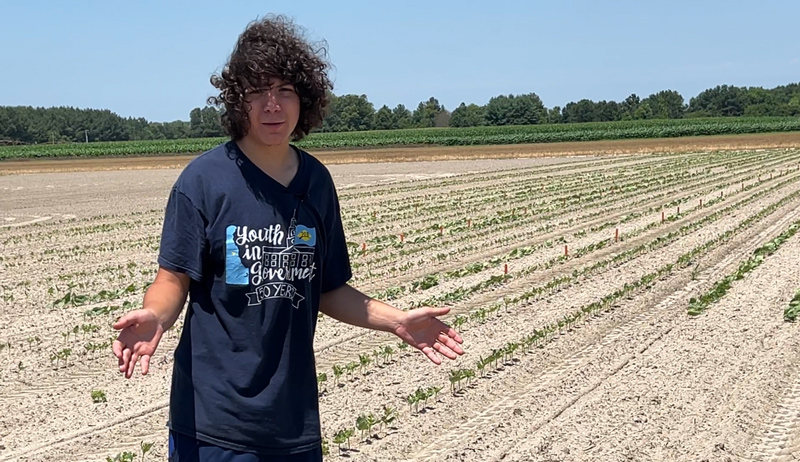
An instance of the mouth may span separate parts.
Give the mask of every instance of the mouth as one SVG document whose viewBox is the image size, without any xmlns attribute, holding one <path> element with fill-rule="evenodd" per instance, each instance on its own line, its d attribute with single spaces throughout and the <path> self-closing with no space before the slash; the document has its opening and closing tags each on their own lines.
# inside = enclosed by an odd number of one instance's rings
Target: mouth
<svg viewBox="0 0 800 462">
<path fill-rule="evenodd" d="M 262 122 L 262 125 L 264 125 L 268 127 L 280 127 L 285 122 Z"/>
</svg>

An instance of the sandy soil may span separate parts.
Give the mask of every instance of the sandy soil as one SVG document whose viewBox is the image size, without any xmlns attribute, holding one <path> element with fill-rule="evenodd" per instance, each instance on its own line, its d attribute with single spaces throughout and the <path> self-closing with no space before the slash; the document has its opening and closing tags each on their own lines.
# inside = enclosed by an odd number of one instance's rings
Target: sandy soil
<svg viewBox="0 0 800 462">
<path fill-rule="evenodd" d="M 453 303 L 449 323 L 560 277 L 583 274 L 556 289 L 502 308 L 483 321 L 470 320 L 461 327 L 467 355 L 437 367 L 415 352 L 397 351 L 389 361 L 346 376 L 334 387 L 332 369 L 385 346 L 398 347 L 396 338 L 321 319 L 316 342 L 318 371 L 329 374 L 320 398 L 324 435 L 331 449 L 327 460 L 379 461 L 396 460 L 513 461 L 790 460 L 800 456 L 800 376 L 797 325 L 782 322 L 783 310 L 800 284 L 799 237 L 793 237 L 700 318 L 687 316 L 688 299 L 705 292 L 762 244 L 800 218 L 800 149 L 703 154 L 489 160 L 330 166 L 348 214 L 346 233 L 354 239 L 373 238 L 362 220 L 371 220 L 372 207 L 382 212 L 371 223 L 388 233 L 397 225 L 414 237 L 437 233 L 424 228 L 455 210 L 469 210 L 476 224 L 504 216 L 516 208 L 553 205 L 554 216 L 529 212 L 483 228 L 458 229 L 429 241 L 386 248 L 374 254 L 353 254 L 359 284 L 375 292 L 404 285 L 398 306 L 475 287 L 509 267 L 509 279 L 481 288 Z M 164 197 L 180 170 L 170 169 L 36 173 L 0 177 L 0 344 L 12 344 L 0 352 L 0 461 L 41 461 L 59 459 L 99 462 L 124 451 L 138 452 L 140 441 L 156 443 L 147 460 L 166 460 L 166 411 L 171 359 L 181 324 L 164 339 L 148 376 L 124 381 L 108 348 L 90 352 L 85 346 L 107 342 L 113 335 L 110 323 L 141 300 L 144 286 L 153 279 Z M 564 329 L 533 350 L 493 367 L 452 395 L 447 373 L 457 368 L 475 368 L 475 361 L 656 270 L 729 230 L 732 237 L 709 247 L 695 261 L 619 299 L 574 328 Z M 385 404 L 397 409 L 398 421 L 361 438 L 357 430 L 347 450 L 333 443 L 334 433 L 353 424 L 360 413 L 379 413 Z M 442 392 L 415 412 L 404 401 L 418 387 L 442 386 Z M 606 246 L 562 261 L 561 238 L 573 251 L 603 241 Z M 683 197 L 681 215 L 661 224 L 661 208 Z M 440 283 L 425 289 L 414 289 L 412 283 L 435 274 Z M 484 269 L 462 277 L 444 273 L 482 263 Z M 773 204 L 781 205 L 744 228 L 739 224 Z M 599 268 L 587 269 L 645 245 L 642 251 Z M 71 347 L 68 362 L 52 362 L 51 354 Z M 510 252 L 539 245 L 533 253 L 510 258 Z M 103 390 L 107 402 L 93 403 L 91 390 Z M 66 295 L 90 295 L 94 300 L 64 302 Z M 96 332 L 71 333 L 74 326 L 96 326 Z M 622 228 L 623 242 L 613 242 L 614 227 Z M 419 211 L 405 212 L 406 203 L 420 203 Z M 109 313 L 86 316 L 87 311 L 105 309 Z M 415 258 L 400 254 L 417 249 Z"/>
</svg>

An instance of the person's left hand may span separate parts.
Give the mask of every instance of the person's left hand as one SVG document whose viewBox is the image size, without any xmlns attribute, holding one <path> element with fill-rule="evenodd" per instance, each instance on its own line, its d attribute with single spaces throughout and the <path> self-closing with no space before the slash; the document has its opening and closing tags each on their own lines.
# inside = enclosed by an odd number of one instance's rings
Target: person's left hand
<svg viewBox="0 0 800 462">
<path fill-rule="evenodd" d="M 421 350 L 432 362 L 438 365 L 442 362 L 435 351 L 450 359 L 455 359 L 464 353 L 463 349 L 458 345 L 464 342 L 460 335 L 451 327 L 436 318 L 446 314 L 451 310 L 447 307 L 442 308 L 422 307 L 407 311 L 394 333 L 406 343 Z"/>
</svg>

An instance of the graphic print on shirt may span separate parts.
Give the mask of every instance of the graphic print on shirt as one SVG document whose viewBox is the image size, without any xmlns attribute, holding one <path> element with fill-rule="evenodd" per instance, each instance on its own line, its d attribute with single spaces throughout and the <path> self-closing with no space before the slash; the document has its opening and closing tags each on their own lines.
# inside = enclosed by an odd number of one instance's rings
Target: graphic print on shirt
<svg viewBox="0 0 800 462">
<path fill-rule="evenodd" d="M 231 225 L 226 228 L 226 281 L 227 285 L 244 286 L 249 285 L 254 291 L 247 294 L 249 306 L 256 306 L 268 299 L 283 298 L 291 300 L 293 307 L 297 309 L 305 297 L 298 293 L 298 287 L 304 287 L 303 281 L 310 281 L 314 278 L 316 269 L 314 258 L 316 239 L 316 228 L 296 224 L 294 217 L 288 229 L 284 230 L 280 223 L 265 228 L 255 229 L 247 226 Z"/>
</svg>

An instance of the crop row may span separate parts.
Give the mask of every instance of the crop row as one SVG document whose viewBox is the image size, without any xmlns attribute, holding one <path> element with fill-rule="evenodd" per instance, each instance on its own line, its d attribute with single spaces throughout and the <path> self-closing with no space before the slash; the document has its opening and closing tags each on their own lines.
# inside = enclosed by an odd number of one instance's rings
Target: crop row
<svg viewBox="0 0 800 462">
<path fill-rule="evenodd" d="M 610 210 L 600 209 L 575 219 L 563 220 L 557 224 L 545 225 L 536 229 L 531 228 L 532 224 L 539 220 L 546 220 L 561 215 L 557 212 L 550 215 L 541 215 L 532 221 L 526 220 L 521 221 L 514 219 L 504 226 L 499 227 L 495 224 L 483 232 L 470 229 L 463 225 L 450 228 L 447 239 L 452 241 L 452 236 L 464 232 L 464 238 L 460 239 L 458 243 L 468 243 L 480 238 L 485 235 L 494 235 L 504 229 L 527 229 L 515 237 L 515 242 L 523 246 L 529 236 L 547 232 L 563 225 L 571 225 L 575 222 L 583 222 L 594 217 L 614 212 Z M 574 233 L 576 238 L 583 236 L 590 232 L 595 232 L 615 225 L 619 225 L 655 211 L 671 207 L 679 206 L 694 197 L 701 196 L 707 192 L 701 190 L 692 194 L 676 199 L 668 204 L 657 204 L 644 211 L 633 211 L 619 219 L 612 219 L 608 221 Z M 409 248 L 404 244 L 396 240 L 382 246 L 397 249 L 400 257 L 424 252 L 428 248 Z M 631 204 L 627 204 L 622 207 L 629 210 L 638 205 L 653 201 L 658 198 L 667 195 L 673 195 L 678 191 L 670 190 L 665 190 L 656 186 L 655 190 L 661 190 L 660 194 L 647 197 Z M 682 190 L 690 189 L 699 186 L 716 183 L 715 187 L 720 190 L 745 179 L 741 178 L 727 182 L 717 183 L 731 177 L 713 179 L 706 183 L 692 184 Z M 469 244 L 465 246 L 463 244 L 452 252 L 448 252 L 444 255 L 467 253 L 475 249 L 475 245 Z M 374 265 L 382 260 L 391 261 L 397 260 L 393 253 L 384 254 L 378 259 L 372 259 L 370 264 Z M 615 209 L 620 206 L 619 201 L 625 197 L 612 197 L 603 203 L 615 204 Z M 759 183 L 752 183 L 742 188 L 737 188 L 734 195 L 747 190 Z M 408 270 L 407 265 L 392 267 L 397 270 Z M 369 252 L 373 254 L 382 248 L 371 247 Z M 442 242 L 439 238 L 430 245 L 438 245 Z M 641 193 L 631 193 L 631 196 L 637 196 Z M 357 259 L 354 266 L 359 264 Z M 711 205 L 707 200 L 706 205 Z"/>
<path fill-rule="evenodd" d="M 674 178 L 660 177 L 654 170 L 641 175 L 625 177 L 626 182 L 617 184 L 607 178 L 598 186 L 593 188 L 583 177 L 575 181 L 581 185 L 572 191 L 567 184 L 560 188 L 559 182 L 553 181 L 549 187 L 552 192 L 560 192 L 560 196 L 550 197 L 542 190 L 537 191 L 525 183 L 518 188 L 523 193 L 518 196 L 502 190 L 516 189 L 516 185 L 512 186 L 502 186 L 498 187 L 503 204 L 495 204 L 494 201 L 489 202 L 486 198 L 496 194 L 490 189 L 479 189 L 476 195 L 484 197 L 483 202 L 488 202 L 486 209 L 502 217 L 506 215 L 523 215 L 527 209 L 536 216 L 544 211 L 534 207 L 545 207 L 545 211 L 558 207 L 562 211 L 569 206 L 586 206 L 592 203 L 598 196 L 619 199 L 621 194 L 647 188 L 648 182 L 651 188 L 665 185 L 672 181 L 696 179 L 695 175 L 683 176 L 679 173 L 672 173 Z M 458 196 L 442 204 L 432 205 L 409 213 L 407 217 L 415 217 L 414 221 L 402 219 L 406 240 L 414 241 L 414 235 L 426 230 L 431 234 L 436 234 L 441 226 L 448 227 L 455 223 L 466 223 L 465 215 L 474 217 L 472 221 L 475 226 L 482 226 L 477 215 L 484 207 L 477 207 L 484 204 L 465 204 Z M 362 242 L 368 244 L 377 243 L 388 238 L 400 239 L 396 233 L 397 221 L 407 216 L 390 216 L 392 234 L 375 236 Z M 371 219 L 369 225 L 359 228 L 371 230 L 375 234 L 375 228 L 381 220 Z M 407 229 L 415 220 L 426 224 L 422 230 Z M 759 169 L 750 170 L 760 173 L 771 166 L 761 164 Z M 773 158 L 770 164 L 775 166 L 780 165 L 779 160 Z M 348 237 L 351 241 L 358 237 L 349 233 Z M 719 175 L 709 172 L 704 176 L 713 177 Z M 669 172 L 675 168 L 664 168 L 664 172 Z M 592 193 L 587 193 L 585 189 L 592 189 Z M 756 159 L 753 164 L 764 161 Z"/>
<path fill-rule="evenodd" d="M 750 226 L 776 209 L 774 204 L 754 215 L 730 232 L 715 237 L 695 247 L 690 251 L 682 254 L 673 262 L 662 265 L 658 269 L 626 283 L 620 288 L 602 296 L 595 301 L 580 307 L 554 322 L 532 328 L 521 334 L 519 338 L 497 347 L 490 348 L 491 353 L 478 359 L 475 363 L 475 368 L 462 368 L 450 370 L 447 377 L 453 395 L 460 395 L 465 389 L 460 385 L 462 381 L 478 380 L 487 377 L 486 369 L 490 367 L 496 369 L 503 365 L 513 365 L 518 354 L 528 354 L 552 339 L 557 335 L 609 310 L 621 299 L 629 296 L 636 291 L 648 289 L 658 280 L 668 276 L 677 270 L 689 267 L 701 256 L 731 239 L 734 235 Z M 420 387 L 417 393 L 408 397 L 410 415 L 414 415 L 411 406 L 415 395 L 422 397 L 431 395 L 425 390 L 442 390 L 441 386 Z M 497 305 L 490 308 L 497 311 Z M 800 223 L 793 225 L 796 229 Z"/>
<path fill-rule="evenodd" d="M 741 117 L 737 118 L 719 118 L 621 121 L 615 122 L 483 127 L 415 129 L 355 132 L 313 133 L 297 145 L 306 149 L 391 146 L 398 145 L 477 145 L 585 141 L 642 138 L 657 138 L 729 134 L 800 131 L 800 119 L 793 117 Z M 0 159 L 48 157 L 84 157 L 175 154 L 196 154 L 207 150 L 226 140 L 225 138 L 80 143 L 48 145 L 8 146 L 0 147 Z"/>
<path fill-rule="evenodd" d="M 530 303 L 547 294 L 551 294 L 564 289 L 580 279 L 589 277 L 601 270 L 616 266 L 639 257 L 645 253 L 665 246 L 683 236 L 720 217 L 729 215 L 734 209 L 750 201 L 749 199 L 729 206 L 697 222 L 689 223 L 678 230 L 664 235 L 625 251 L 576 270 L 567 275 L 557 276 L 543 285 L 525 290 L 511 297 L 504 297 L 502 301 L 464 313 L 453 312 L 452 325 L 464 331 L 463 326 L 468 322 L 484 323 L 492 313 L 507 312 L 510 307 Z M 648 285 L 652 280 L 672 271 L 673 264 L 669 264 L 639 280 L 625 284 L 621 290 L 603 299 L 597 304 L 593 304 L 543 328 L 537 333 L 522 343 L 527 348 L 537 345 L 539 341 L 562 329 L 573 325 L 584 316 L 581 311 L 587 314 L 601 308 L 642 285 Z M 800 191 L 795 191 L 745 219 L 735 227 L 695 247 L 692 251 L 682 254 L 674 264 L 683 267 L 689 266 L 700 255 L 731 239 L 738 234 L 800 196 Z M 365 374 L 365 368 L 370 365 L 369 355 L 361 354 L 358 359 L 346 363 L 342 366 L 334 365 L 333 372 L 336 377 L 359 368 Z M 466 296 L 488 287 L 496 287 L 511 279 L 506 276 L 493 276 L 479 287 L 469 288 L 474 290 L 456 292 L 460 296 Z M 376 349 L 373 354 L 376 358 L 374 365 L 378 365 L 377 356 L 395 351 L 385 345 Z M 457 301 L 443 299 L 452 298 L 446 295 L 427 300 L 425 304 Z M 554 263 L 563 263 L 566 259 L 558 258 Z M 494 362 L 495 358 L 481 361 Z M 405 345 L 401 343 L 398 347 L 402 350 Z"/>
</svg>

